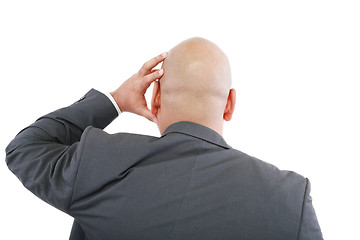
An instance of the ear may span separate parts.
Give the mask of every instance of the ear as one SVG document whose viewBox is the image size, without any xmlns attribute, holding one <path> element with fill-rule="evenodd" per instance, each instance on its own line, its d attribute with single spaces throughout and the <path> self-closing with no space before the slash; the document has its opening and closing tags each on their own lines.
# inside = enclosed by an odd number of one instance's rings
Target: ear
<svg viewBox="0 0 360 240">
<path fill-rule="evenodd" d="M 232 118 L 233 113 L 234 113 L 236 101 L 236 92 L 234 88 L 230 89 L 228 97 L 226 106 L 224 111 L 223 118 L 226 121 L 230 121 Z"/>
<path fill-rule="evenodd" d="M 151 103 L 151 113 L 157 116 L 158 113 L 160 108 L 160 86 L 158 81 L 154 81 L 152 96 Z"/>
</svg>

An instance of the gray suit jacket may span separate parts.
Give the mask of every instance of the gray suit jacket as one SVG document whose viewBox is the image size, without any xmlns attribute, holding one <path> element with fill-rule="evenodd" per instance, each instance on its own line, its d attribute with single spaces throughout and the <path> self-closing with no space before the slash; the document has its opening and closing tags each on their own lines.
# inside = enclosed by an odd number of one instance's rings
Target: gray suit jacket
<svg viewBox="0 0 360 240">
<path fill-rule="evenodd" d="M 6 149 L 6 161 L 10 169 L 30 191 L 46 202 L 74 217 L 75 219 L 70 239 L 98 239 L 102 240 L 121 239 L 249 239 L 253 240 L 260 239 L 323 239 L 311 201 L 309 181 L 296 173 L 288 171 L 281 171 L 274 166 L 239 151 L 231 148 L 218 133 L 204 126 L 188 122 L 180 122 L 169 126 L 160 138 L 126 133 L 108 134 L 102 130 L 118 115 L 115 108 L 106 96 L 95 90 L 91 90 L 77 103 L 44 116 L 18 134 Z"/>
</svg>

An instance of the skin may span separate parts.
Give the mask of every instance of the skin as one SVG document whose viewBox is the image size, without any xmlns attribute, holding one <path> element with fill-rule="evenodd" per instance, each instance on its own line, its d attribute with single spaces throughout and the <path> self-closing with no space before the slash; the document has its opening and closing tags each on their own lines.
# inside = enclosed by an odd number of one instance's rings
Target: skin
<svg viewBox="0 0 360 240">
<path fill-rule="evenodd" d="M 212 129 L 222 135 L 224 120 L 229 121 L 232 117 L 235 108 L 236 96 L 235 90 L 231 88 L 231 74 L 229 62 L 226 56 L 218 46 L 208 40 L 201 38 L 192 38 L 182 42 L 170 50 L 169 53 L 164 53 L 146 62 L 139 71 L 121 85 L 118 89 L 111 93 L 121 110 L 137 114 L 157 123 L 161 135 L 169 125 L 181 121 L 188 121 L 204 125 Z M 154 81 L 153 93 L 151 104 L 151 112 L 147 107 L 146 101 L 144 95 L 147 89 Z M 154 69 L 160 62 L 163 62 L 162 69 L 158 70 Z"/>
</svg>

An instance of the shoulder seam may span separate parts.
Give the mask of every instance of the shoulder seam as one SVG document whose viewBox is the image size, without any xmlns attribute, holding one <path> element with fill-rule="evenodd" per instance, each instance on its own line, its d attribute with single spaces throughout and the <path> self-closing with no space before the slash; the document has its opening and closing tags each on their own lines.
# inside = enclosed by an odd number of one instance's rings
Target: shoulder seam
<svg viewBox="0 0 360 240">
<path fill-rule="evenodd" d="M 305 178 L 306 182 L 304 193 L 302 206 L 301 213 L 300 221 L 298 229 L 297 238 L 295 239 L 299 239 L 300 230 L 301 228 L 302 222 L 304 211 L 306 196 L 308 185 L 308 178 Z"/>
<path fill-rule="evenodd" d="M 82 138 L 84 138 L 83 148 L 81 150 L 79 159 L 79 163 L 77 168 L 73 185 L 72 192 L 70 198 L 70 200 L 68 208 L 67 208 L 70 213 L 70 209 L 73 202 L 73 198 L 74 190 L 77 179 L 79 169 L 82 162 L 82 158 L 84 150 L 87 141 L 87 137 L 89 130 L 93 127 L 89 127 L 85 129 L 81 137 Z M 81 141 L 80 139 L 79 144 Z M 78 148 L 80 147 L 79 145 Z"/>
</svg>

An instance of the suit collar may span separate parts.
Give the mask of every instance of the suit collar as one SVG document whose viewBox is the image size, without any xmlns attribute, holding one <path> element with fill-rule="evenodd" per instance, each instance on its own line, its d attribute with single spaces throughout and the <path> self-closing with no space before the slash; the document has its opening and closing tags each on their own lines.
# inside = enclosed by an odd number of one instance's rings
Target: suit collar
<svg viewBox="0 0 360 240">
<path fill-rule="evenodd" d="M 220 146 L 227 149 L 231 148 L 225 141 L 221 135 L 215 131 L 205 126 L 195 123 L 191 122 L 187 122 L 183 121 L 185 122 L 178 122 L 171 125 L 165 130 L 161 137 L 163 137 L 171 133 L 179 133 L 184 134 L 198 138 L 203 140 Z"/>
</svg>

